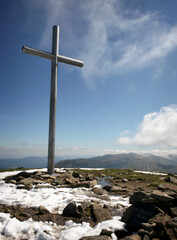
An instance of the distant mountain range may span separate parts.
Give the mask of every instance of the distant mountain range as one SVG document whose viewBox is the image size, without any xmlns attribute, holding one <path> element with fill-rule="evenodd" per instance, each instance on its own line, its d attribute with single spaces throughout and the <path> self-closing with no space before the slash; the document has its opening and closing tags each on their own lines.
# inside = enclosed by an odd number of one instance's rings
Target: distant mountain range
<svg viewBox="0 0 177 240">
<path fill-rule="evenodd" d="M 8 158 L 0 159 L 0 169 L 21 168 L 19 167 L 28 168 L 42 168 L 47 167 L 47 157 L 38 157 L 34 156 L 34 157 L 15 158 Z M 55 157 L 55 161 L 57 162 L 64 159 L 62 158 L 64 157 Z"/>
<path fill-rule="evenodd" d="M 76 158 L 73 160 L 74 156 L 55 156 L 55 167 L 74 168 L 115 168 L 124 169 L 122 168 L 131 169 L 149 171 L 155 171 L 173 173 L 177 174 L 177 155 L 169 155 L 166 157 L 158 156 L 150 154 L 143 154 L 130 153 L 126 154 L 113 154 L 107 155 L 88 158 L 86 157 Z M 0 169 L 21 168 L 19 167 L 28 168 L 40 168 L 47 167 L 47 157 L 26 157 L 22 158 L 8 158 L 0 159 Z M 68 160 L 62 160 L 66 158 Z"/>
<path fill-rule="evenodd" d="M 163 157 L 150 154 L 143 154 L 130 153 L 126 154 L 114 154 L 95 157 L 89 158 L 79 158 L 71 160 L 66 160 L 60 161 L 55 165 L 56 167 L 73 168 L 106 168 L 131 169 L 149 171 L 154 171 L 172 173 L 176 173 L 177 175 L 177 155 L 168 155 L 167 157 Z"/>
<path fill-rule="evenodd" d="M 0 169 L 6 169 L 19 168 L 23 167 L 24 168 L 42 168 L 47 167 L 47 157 L 41 157 L 33 156 L 33 157 L 15 158 L 6 157 L 0 158 Z M 64 159 L 72 158 L 72 159 L 76 157 L 77 156 L 56 156 L 55 158 L 55 162 L 57 162 Z"/>
</svg>

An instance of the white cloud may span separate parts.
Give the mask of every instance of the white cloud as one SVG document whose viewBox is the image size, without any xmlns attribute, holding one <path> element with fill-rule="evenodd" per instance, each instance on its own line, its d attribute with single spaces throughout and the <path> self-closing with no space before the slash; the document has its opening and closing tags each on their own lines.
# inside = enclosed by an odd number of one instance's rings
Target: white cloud
<svg viewBox="0 0 177 240">
<path fill-rule="evenodd" d="M 31 6 L 30 10 L 40 9 L 43 14 L 44 29 L 39 43 L 39 47 L 46 50 L 51 47 L 51 41 L 52 25 L 60 24 L 61 30 L 61 54 L 68 54 L 72 57 L 84 60 L 85 64 L 84 68 L 80 71 L 85 82 L 90 86 L 94 86 L 96 81 L 103 81 L 110 73 L 116 75 L 153 65 L 158 62 L 158 68 L 160 68 L 160 62 L 172 51 L 177 47 L 177 25 L 171 26 L 164 21 L 159 13 L 147 12 L 140 12 L 136 9 L 130 9 L 125 5 L 124 1 L 116 0 L 95 0 L 83 1 L 79 0 L 68 1 L 60 0 L 56 1 L 52 0 L 38 0 L 35 8 Z"/>
<path fill-rule="evenodd" d="M 83 51 L 81 51 L 80 56 L 84 58 L 85 62 L 85 67 L 82 73 L 85 80 L 88 84 L 94 84 L 95 81 L 103 78 L 111 73 L 118 74 L 142 68 L 153 64 L 155 60 L 159 61 L 170 53 L 177 45 L 177 26 L 169 26 L 164 22 L 160 21 L 158 15 L 153 13 L 142 13 L 129 11 L 127 15 L 127 8 L 122 6 L 119 1 L 104 1 L 90 1 L 87 7 L 88 13 L 86 16 L 89 22 L 89 27 L 85 37 L 85 45 Z"/>
<path fill-rule="evenodd" d="M 134 137 L 122 137 L 122 136 L 118 138 L 117 143 L 120 144 L 127 145 L 134 144 L 142 146 L 151 146 L 171 148 L 177 147 L 177 134 L 176 136 L 177 128 L 177 105 L 172 105 L 164 107 L 158 112 L 156 112 L 150 113 L 145 115 L 143 121 L 138 128 Z"/>
<path fill-rule="evenodd" d="M 126 130 L 119 135 L 124 136 L 130 134 L 130 131 L 128 130 Z"/>
</svg>

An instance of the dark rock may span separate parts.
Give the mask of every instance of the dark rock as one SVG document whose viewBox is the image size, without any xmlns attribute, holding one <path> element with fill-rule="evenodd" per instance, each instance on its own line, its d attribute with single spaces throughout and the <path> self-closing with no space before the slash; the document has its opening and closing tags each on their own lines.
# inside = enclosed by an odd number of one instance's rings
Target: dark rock
<svg viewBox="0 0 177 240">
<path fill-rule="evenodd" d="M 68 204 L 64 209 L 62 215 L 66 217 L 81 218 L 81 214 L 78 213 L 76 203 L 74 202 L 72 202 Z"/>
<path fill-rule="evenodd" d="M 145 199 L 148 199 L 148 195 L 144 192 L 138 191 L 140 192 L 134 192 L 133 195 L 130 196 L 129 202 L 130 204 L 134 204 L 140 202 Z"/>
<path fill-rule="evenodd" d="M 28 178 L 31 177 L 32 173 L 26 172 L 24 171 L 19 173 L 15 176 L 18 177 Z"/>
<path fill-rule="evenodd" d="M 108 210 L 104 208 L 98 204 L 95 204 L 91 206 L 91 211 L 93 218 L 95 222 L 100 222 L 112 219 L 112 218 Z"/>
<path fill-rule="evenodd" d="M 127 208 L 123 214 L 122 218 L 121 219 L 122 222 L 129 223 L 131 221 L 133 213 L 133 206 L 131 206 Z"/>
<path fill-rule="evenodd" d="M 122 221 L 128 224 L 132 229 L 132 230 L 136 230 L 140 228 L 142 223 L 148 222 L 148 220 L 154 216 L 156 207 L 155 206 L 154 204 L 138 202 L 126 209 L 126 210 L 123 214 L 123 216 L 121 220 Z"/>
<path fill-rule="evenodd" d="M 112 231 L 111 231 L 104 229 L 103 229 L 100 234 L 100 235 L 104 235 L 109 236 L 111 237 Z"/>
<path fill-rule="evenodd" d="M 77 172 L 73 172 L 72 175 L 74 178 L 83 178 L 83 175 L 81 173 Z"/>
<path fill-rule="evenodd" d="M 108 185 L 107 185 L 102 188 L 109 192 L 111 191 L 112 186 Z"/>
<path fill-rule="evenodd" d="M 127 236 L 128 235 L 130 234 L 125 230 L 116 230 L 115 233 L 116 237 L 119 239 Z"/>
<path fill-rule="evenodd" d="M 32 216 L 30 214 L 23 212 L 17 212 L 16 214 L 16 218 L 21 221 L 24 221 L 30 218 Z"/>
</svg>

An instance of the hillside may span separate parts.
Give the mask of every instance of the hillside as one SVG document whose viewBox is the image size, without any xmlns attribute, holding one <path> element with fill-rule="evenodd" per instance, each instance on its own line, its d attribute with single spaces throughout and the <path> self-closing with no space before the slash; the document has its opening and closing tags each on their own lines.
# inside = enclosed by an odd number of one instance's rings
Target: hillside
<svg viewBox="0 0 177 240">
<path fill-rule="evenodd" d="M 137 170 L 154 171 L 166 172 L 173 173 L 177 173 L 177 156 L 173 155 L 169 155 L 168 157 L 163 157 L 150 154 L 151 155 L 147 155 L 132 153 L 128 153 L 130 154 L 117 154 L 107 155 L 90 158 L 81 158 L 70 160 L 64 160 L 59 162 L 54 166 L 56 167 L 73 168 L 116 168 L 118 169 L 129 168 Z"/>
<path fill-rule="evenodd" d="M 34 157 L 15 158 L 6 158 L 0 159 L 0 169 L 21 168 L 19 167 L 30 168 L 42 168 L 47 167 L 47 157 L 38 157 L 34 156 Z M 57 162 L 64 158 L 56 157 L 55 160 Z"/>
</svg>

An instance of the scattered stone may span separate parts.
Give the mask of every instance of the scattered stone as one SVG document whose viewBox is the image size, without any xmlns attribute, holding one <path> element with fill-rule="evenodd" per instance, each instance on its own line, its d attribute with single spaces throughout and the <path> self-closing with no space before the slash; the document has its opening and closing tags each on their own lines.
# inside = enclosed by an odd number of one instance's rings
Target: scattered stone
<svg viewBox="0 0 177 240">
<path fill-rule="evenodd" d="M 48 178 L 46 179 L 51 179 L 55 180 L 56 178 L 57 177 L 52 175 L 46 174 L 42 174 L 41 177 L 45 179 Z"/>
<path fill-rule="evenodd" d="M 107 191 L 101 187 L 96 187 L 96 186 L 92 188 L 92 190 L 95 194 L 100 195 L 107 194 Z"/>
<path fill-rule="evenodd" d="M 127 224 L 126 227 L 129 231 L 116 231 L 116 236 L 122 240 L 170 240 L 177 239 L 177 186 L 173 184 L 177 179 L 170 175 L 166 179 L 167 183 L 149 187 L 148 185 L 134 180 L 133 177 L 131 180 L 117 176 L 111 181 L 112 185 L 103 186 L 103 188 L 97 187 L 97 181 L 93 175 L 80 174 L 79 172 L 73 171 L 69 171 L 63 172 L 57 171 L 54 177 L 41 171 L 37 171 L 32 173 L 22 172 L 16 175 L 9 176 L 4 179 L 6 183 L 16 184 L 18 189 L 26 189 L 46 187 L 46 188 L 67 187 L 77 188 L 78 187 L 92 188 L 92 191 L 96 194 L 97 200 L 82 203 L 77 207 L 76 203 L 69 203 L 63 211 L 62 215 L 50 213 L 45 207 L 41 206 L 38 208 L 27 208 L 20 206 L 4 206 L 0 205 L 0 212 L 5 212 L 10 213 L 11 217 L 15 217 L 21 221 L 31 218 L 36 221 L 51 221 L 57 224 L 64 225 L 66 221 L 71 220 L 77 223 L 85 221 L 89 222 L 93 226 L 100 222 L 111 219 L 111 216 L 119 216 L 123 215 L 121 220 Z M 101 199 L 109 201 L 110 199 L 108 194 L 126 196 L 130 196 L 130 202 L 131 206 L 124 211 L 125 207 L 117 207 L 109 209 L 98 204 Z M 103 229 L 100 236 L 89 237 L 81 238 L 85 240 L 94 239 L 106 240 L 110 239 L 112 232 Z M 132 235 L 132 232 L 138 232 L 139 235 L 135 234 Z M 138 191 L 134 192 L 136 188 Z M 126 180 L 122 182 L 123 179 Z M 153 190 L 158 188 L 158 190 Z"/>
<path fill-rule="evenodd" d="M 74 178 L 81 178 L 79 179 L 83 178 L 83 175 L 81 173 L 77 172 L 73 172 L 72 175 Z"/>
<path fill-rule="evenodd" d="M 172 176 L 168 176 L 164 179 L 166 182 L 170 182 L 176 184 L 177 184 L 177 178 L 176 178 Z"/>
<path fill-rule="evenodd" d="M 35 179 L 36 178 L 29 177 L 27 178 L 25 178 L 19 181 L 18 184 L 30 185 L 31 184 L 38 184 L 43 183 L 43 181 Z"/>
<path fill-rule="evenodd" d="M 39 184 L 35 185 L 36 190 L 37 189 L 40 188 L 55 188 L 51 185 L 47 184 Z"/>
<path fill-rule="evenodd" d="M 17 189 L 22 189 L 31 190 L 33 188 L 32 184 L 28 184 L 24 185 L 22 184 L 20 185 L 19 186 L 18 184 Z"/>
<path fill-rule="evenodd" d="M 96 184 L 97 186 L 97 180 L 92 180 L 94 181 L 85 181 L 77 183 L 71 184 L 72 185 L 69 187 L 75 188 L 82 187 L 89 188 L 93 188 Z"/>
<path fill-rule="evenodd" d="M 135 234 L 132 235 L 128 236 L 127 236 L 123 238 L 119 239 L 122 240 L 141 240 L 141 237 L 139 235 Z"/>
<path fill-rule="evenodd" d="M 107 185 L 102 188 L 104 189 L 108 192 L 110 192 L 112 188 L 112 186 L 111 185 Z"/>
<path fill-rule="evenodd" d="M 151 223 L 143 223 L 141 224 L 143 228 L 144 229 L 149 232 L 151 232 L 156 225 L 155 223 L 149 224 Z"/>
<path fill-rule="evenodd" d="M 163 190 L 164 191 L 169 190 L 173 191 L 177 193 L 177 186 L 172 184 L 160 184 L 158 188 L 159 190 Z"/>
<path fill-rule="evenodd" d="M 150 240 L 150 239 L 149 235 L 147 235 L 145 234 L 143 238 L 143 240 Z"/>
<path fill-rule="evenodd" d="M 31 177 L 32 173 L 27 172 L 23 171 L 19 173 L 15 176 L 18 177 L 28 178 Z"/>
<path fill-rule="evenodd" d="M 44 214 L 49 214 L 50 212 L 48 209 L 41 205 L 37 208 L 39 209 L 39 214 L 43 215 Z"/>
<path fill-rule="evenodd" d="M 103 229 L 100 234 L 100 235 L 104 235 L 109 236 L 111 237 L 112 231 L 111 231 L 104 229 Z"/>
<path fill-rule="evenodd" d="M 124 179 L 123 177 L 122 182 L 128 182 L 129 180 L 125 178 Z"/>
<path fill-rule="evenodd" d="M 174 208 L 170 208 L 171 215 L 174 217 L 177 217 L 177 207 L 172 207 Z"/>
<path fill-rule="evenodd" d="M 112 239 L 108 236 L 90 236 L 88 237 L 84 237 L 79 240 L 110 240 Z"/>
<path fill-rule="evenodd" d="M 105 194 L 106 195 L 99 195 L 99 199 L 101 199 L 107 201 L 111 201 L 111 200 L 109 196 Z"/>
<path fill-rule="evenodd" d="M 7 182 L 9 183 L 16 184 L 16 180 L 12 179 Z"/>
</svg>

